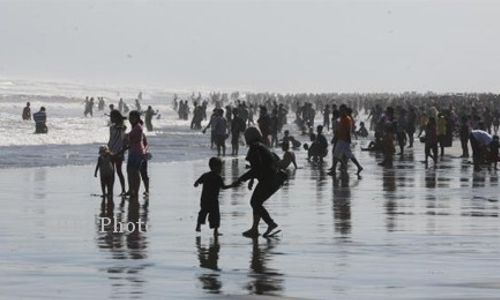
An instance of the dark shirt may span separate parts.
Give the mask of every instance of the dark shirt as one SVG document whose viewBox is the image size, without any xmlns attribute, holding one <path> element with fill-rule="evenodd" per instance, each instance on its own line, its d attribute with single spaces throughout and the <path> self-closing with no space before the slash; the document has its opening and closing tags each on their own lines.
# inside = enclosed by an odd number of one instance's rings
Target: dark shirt
<svg viewBox="0 0 500 300">
<path fill-rule="evenodd" d="M 209 207 L 214 205 L 218 205 L 218 200 L 220 189 L 225 185 L 221 176 L 211 171 L 203 174 L 196 182 L 198 184 L 203 184 L 201 199 L 201 206 L 205 207 Z"/>
<path fill-rule="evenodd" d="M 273 154 L 264 144 L 260 143 L 255 143 L 250 146 L 246 159 L 250 164 L 250 170 L 240 177 L 240 181 L 245 181 L 252 178 L 255 178 L 259 180 L 267 179 L 271 178 L 276 175 L 278 169 L 277 165 L 277 161 Z"/>
</svg>

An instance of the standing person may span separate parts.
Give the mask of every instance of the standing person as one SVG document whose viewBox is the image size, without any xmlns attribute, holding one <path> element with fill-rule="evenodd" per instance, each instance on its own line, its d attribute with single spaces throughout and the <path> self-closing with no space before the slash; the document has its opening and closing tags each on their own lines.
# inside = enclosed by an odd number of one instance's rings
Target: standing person
<svg viewBox="0 0 500 300">
<path fill-rule="evenodd" d="M 97 177 L 98 171 L 100 175 L 100 180 L 102 193 L 102 197 L 108 196 L 108 198 L 111 202 L 113 198 L 114 174 L 114 167 L 112 161 L 112 154 L 107 146 L 101 146 L 99 149 L 99 155 L 94 174 L 94 177 Z"/>
<path fill-rule="evenodd" d="M 210 127 L 211 128 L 210 145 L 210 149 L 213 149 L 215 144 L 215 120 L 217 117 L 218 109 L 216 108 L 214 108 L 210 117 L 210 120 L 206 127 L 202 130 L 203 134 L 205 134 L 207 129 Z"/>
<path fill-rule="evenodd" d="M 141 178 L 140 177 L 140 169 L 145 158 L 145 153 L 144 136 L 142 122 L 139 112 L 134 110 L 129 113 L 129 121 L 131 125 L 131 130 L 128 134 L 128 150 L 127 173 L 129 187 L 129 191 L 131 199 L 138 200 L 138 195 L 140 187 Z"/>
<path fill-rule="evenodd" d="M 141 165 L 140 169 L 140 173 L 143 184 L 145 189 L 144 196 L 148 197 L 149 195 L 149 178 L 150 180 L 148 173 L 148 162 L 151 158 L 150 148 L 148 142 L 148 141 L 145 135 L 143 135 L 143 139 L 144 143 L 145 151 L 144 159 Z"/>
<path fill-rule="evenodd" d="M 437 122 L 437 135 L 441 151 L 440 154 L 441 157 L 445 156 L 444 155 L 444 149 L 446 145 L 447 122 L 447 120 L 444 114 L 439 112 Z"/>
<path fill-rule="evenodd" d="M 33 118 L 35 122 L 35 133 L 40 134 L 46 134 L 48 133 L 48 129 L 46 125 L 47 118 L 46 111 L 45 107 L 42 106 L 38 112 L 33 114 Z"/>
<path fill-rule="evenodd" d="M 238 155 L 239 150 L 239 146 L 240 134 L 244 132 L 246 128 L 246 125 L 244 120 L 239 116 L 239 113 L 237 109 L 233 110 L 233 117 L 231 127 L 231 137 L 232 155 L 236 156 L 237 155 Z"/>
<path fill-rule="evenodd" d="M 198 214 L 196 229 L 197 233 L 201 231 L 201 225 L 204 224 L 207 216 L 208 215 L 209 226 L 214 230 L 214 236 L 222 235 L 218 231 L 220 224 L 220 216 L 219 201 L 218 201 L 220 189 L 227 189 L 235 185 L 225 185 L 223 179 L 220 174 L 222 169 L 222 161 L 218 158 L 212 157 L 209 161 L 210 172 L 205 173 L 193 183 L 196 188 L 199 184 L 203 184 L 202 193 L 200 203 L 200 210 Z"/>
<path fill-rule="evenodd" d="M 275 107 L 272 112 L 271 121 L 271 147 L 278 147 L 278 140 L 279 122 L 278 111 Z"/>
<path fill-rule="evenodd" d="M 218 109 L 218 111 L 217 115 L 215 119 L 214 130 L 214 138 L 217 149 L 218 156 L 222 155 L 220 154 L 222 149 L 222 154 L 224 157 L 225 156 L 226 150 L 225 141 L 228 136 L 228 131 L 226 119 L 224 117 L 224 113 L 223 109 Z"/>
<path fill-rule="evenodd" d="M 124 121 L 125 117 L 117 110 L 112 110 L 110 114 L 110 134 L 108 142 L 108 147 L 113 154 L 112 158 L 112 162 L 118 176 L 121 187 L 121 196 L 124 196 L 126 192 L 125 179 L 122 170 L 122 166 L 124 159 L 123 150 L 125 146 L 125 142 L 126 134 L 125 135 L 126 127 Z"/>
<path fill-rule="evenodd" d="M 157 112 L 154 111 L 151 106 L 148 106 L 148 108 L 145 113 L 145 122 L 147 130 L 148 131 L 153 131 L 153 127 L 152 120 L 155 115 L 157 115 Z"/>
<path fill-rule="evenodd" d="M 323 112 L 323 127 L 326 127 L 326 130 L 329 131 L 330 129 L 330 115 L 331 113 L 329 104 L 326 104 L 324 109 Z"/>
<path fill-rule="evenodd" d="M 261 106 L 260 108 L 259 115 L 260 113 L 259 118 L 257 121 L 259 129 L 262 135 L 264 144 L 267 146 L 271 146 L 271 141 L 270 139 L 272 123 L 271 119 L 265 106 Z"/>
<path fill-rule="evenodd" d="M 22 119 L 25 120 L 31 120 L 32 116 L 31 115 L 30 102 L 28 102 L 26 103 L 26 107 L 24 107 L 22 114 Z"/>
<path fill-rule="evenodd" d="M 408 148 L 413 148 L 414 136 L 416 129 L 417 116 L 415 107 L 410 107 L 407 118 L 406 124 L 406 128 L 405 128 L 408 138 L 409 144 Z"/>
<path fill-rule="evenodd" d="M 430 117 L 425 128 L 425 168 L 429 167 L 428 166 L 428 158 L 431 157 L 434 162 L 434 168 L 438 167 L 437 166 L 438 150 L 438 141 L 436 121 L 434 117 Z M 432 155 L 431 153 L 432 150 Z"/>
<path fill-rule="evenodd" d="M 404 155 L 404 148 L 406 144 L 407 139 L 406 135 L 406 131 L 405 128 L 407 127 L 406 110 L 402 109 L 401 110 L 397 121 L 396 128 L 396 133 L 398 144 L 400 151 L 399 155 Z"/>
<path fill-rule="evenodd" d="M 468 118 L 467 116 L 463 116 L 461 120 L 460 128 L 459 132 L 462 151 L 462 153 L 461 157 L 464 158 L 468 158 L 469 156 L 468 143 L 471 129 L 470 128 Z"/>
<path fill-rule="evenodd" d="M 236 182 L 236 184 L 250 180 L 248 187 L 252 190 L 254 179 L 258 179 L 258 183 L 255 188 L 251 197 L 250 203 L 253 210 L 253 220 L 252 227 L 242 234 L 246 237 L 256 237 L 260 234 L 258 228 L 261 218 L 269 226 L 264 234 L 264 237 L 277 233 L 276 229 L 278 226 L 271 217 L 268 211 L 263 207 L 263 203 L 271 197 L 283 184 L 286 179 L 286 174 L 280 171 L 278 163 L 273 154 L 263 142 L 263 138 L 259 130 L 255 127 L 251 127 L 246 129 L 244 136 L 249 149 L 246 159 L 250 164 L 250 170 L 241 176 Z"/>
</svg>

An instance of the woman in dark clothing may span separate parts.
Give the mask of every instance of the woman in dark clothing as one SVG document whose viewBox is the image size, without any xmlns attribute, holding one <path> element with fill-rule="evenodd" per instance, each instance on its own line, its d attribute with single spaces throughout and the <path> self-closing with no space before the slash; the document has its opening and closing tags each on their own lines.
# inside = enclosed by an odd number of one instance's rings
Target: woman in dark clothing
<svg viewBox="0 0 500 300">
<path fill-rule="evenodd" d="M 282 185 L 286 178 L 286 174 L 280 171 L 277 161 L 274 155 L 263 143 L 262 135 L 258 129 L 254 127 L 250 127 L 244 133 L 245 139 L 249 149 L 246 159 L 250 164 L 250 170 L 241 176 L 237 181 L 239 183 L 250 180 L 248 187 L 252 189 L 254 179 L 258 179 L 258 183 L 252 195 L 250 203 L 253 210 L 253 226 L 248 230 L 242 234 L 247 237 L 255 237 L 259 235 L 258 226 L 261 218 L 269 226 L 263 236 L 267 236 L 273 232 L 278 226 L 270 216 L 267 210 L 263 207 L 263 203 L 273 195 Z"/>
</svg>

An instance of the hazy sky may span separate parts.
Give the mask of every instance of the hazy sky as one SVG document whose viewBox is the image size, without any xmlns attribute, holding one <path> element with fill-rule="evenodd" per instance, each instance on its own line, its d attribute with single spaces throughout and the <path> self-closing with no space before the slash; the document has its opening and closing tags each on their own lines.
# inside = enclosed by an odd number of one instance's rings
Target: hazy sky
<svg viewBox="0 0 500 300">
<path fill-rule="evenodd" d="M 0 0 L 0 77 L 11 78 L 76 81 L 94 84 L 117 84 L 161 86 L 167 88 L 195 89 L 202 87 L 225 89 L 245 89 L 263 91 L 399 91 L 407 90 L 428 91 L 500 91 L 500 2 L 462 1 L 315 1 L 96 1 L 79 0 L 42 1 Z"/>
</svg>

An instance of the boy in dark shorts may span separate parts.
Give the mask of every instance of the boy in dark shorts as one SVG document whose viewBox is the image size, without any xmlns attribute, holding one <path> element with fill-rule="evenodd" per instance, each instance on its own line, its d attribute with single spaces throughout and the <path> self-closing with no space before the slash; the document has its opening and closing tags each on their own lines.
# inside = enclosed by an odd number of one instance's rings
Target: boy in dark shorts
<svg viewBox="0 0 500 300">
<path fill-rule="evenodd" d="M 220 219 L 219 204 L 218 200 L 220 189 L 227 189 L 236 186 L 234 183 L 230 185 L 225 185 L 223 180 L 220 175 L 222 168 L 222 161 L 218 158 L 212 157 L 209 161 L 210 172 L 205 173 L 193 183 L 196 188 L 199 184 L 203 184 L 200 207 L 201 206 L 198 216 L 196 229 L 197 233 L 201 231 L 201 225 L 205 224 L 205 220 L 208 214 L 208 219 L 210 228 L 214 229 L 214 236 L 222 235 L 218 231 L 220 224 Z"/>
</svg>

